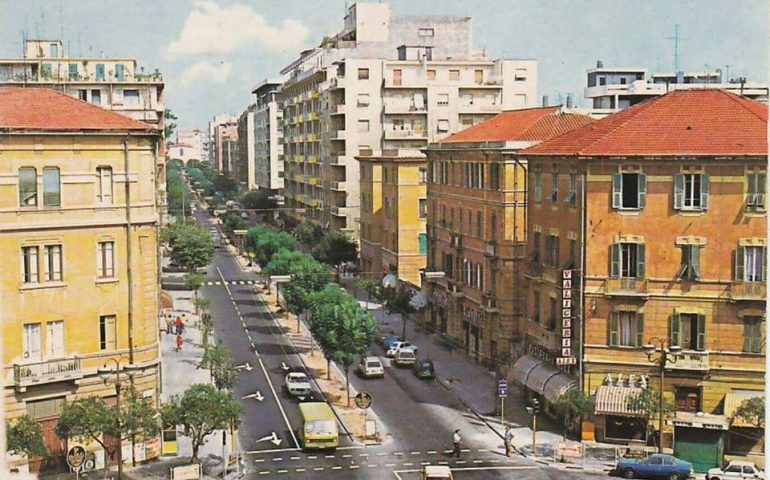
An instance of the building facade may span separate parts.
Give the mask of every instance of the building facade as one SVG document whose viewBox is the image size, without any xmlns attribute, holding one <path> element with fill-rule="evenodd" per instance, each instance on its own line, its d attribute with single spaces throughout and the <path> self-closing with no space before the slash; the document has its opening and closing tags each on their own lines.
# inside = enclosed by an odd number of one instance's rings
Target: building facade
<svg viewBox="0 0 770 480">
<path fill-rule="evenodd" d="M 189 150 L 180 153 L 188 160 L 193 159 L 203 161 L 207 161 L 209 157 L 208 151 L 209 145 L 209 139 L 206 131 L 198 129 L 194 129 L 190 130 L 178 130 L 176 133 L 176 143 L 179 144 L 187 145 Z"/>
<path fill-rule="evenodd" d="M 232 126 L 237 124 L 237 118 L 228 114 L 219 114 L 221 115 L 216 115 L 209 121 L 208 126 L 209 161 L 211 165 L 217 172 L 221 172 L 221 139 L 218 140 L 218 136 L 217 128 L 221 126 Z"/>
<path fill-rule="evenodd" d="M 256 105 L 254 121 L 254 141 L 255 183 L 258 188 L 270 190 L 276 195 L 284 188 L 284 160 L 283 130 L 280 125 L 283 118 L 283 111 L 279 108 L 278 95 L 278 89 L 282 83 L 282 79 L 266 79 L 258 84 L 252 91 L 256 98 Z"/>
<path fill-rule="evenodd" d="M 237 140 L 238 146 L 232 173 L 233 178 L 242 190 L 252 190 L 256 188 L 255 159 L 255 118 L 256 104 L 250 106 L 239 116 L 237 128 Z"/>
<path fill-rule="evenodd" d="M 378 280 L 385 274 L 394 273 L 401 281 L 420 287 L 420 271 L 424 269 L 427 249 L 426 221 L 427 215 L 427 200 L 426 196 L 427 164 L 424 156 L 399 156 L 397 151 L 391 151 L 389 155 L 356 157 L 360 163 L 361 219 L 360 255 L 362 272 L 367 276 Z"/>
<path fill-rule="evenodd" d="M 63 466 L 68 440 L 56 437 L 55 430 L 62 403 L 93 394 L 115 403 L 115 379 L 106 385 L 97 374 L 98 367 L 114 367 L 113 360 L 138 367 L 133 385 L 146 397 L 158 399 L 160 350 L 158 340 L 158 240 L 159 213 L 156 186 L 160 180 L 162 133 L 156 128 L 47 89 L 1 87 L 0 92 L 0 168 L 4 179 L 0 187 L 0 251 L 8 267 L 0 283 L 4 377 L 4 412 L 8 419 L 27 413 L 41 424 L 50 456 L 30 466 L 32 470 L 57 470 Z M 160 454 L 155 443 L 147 443 L 147 459 Z M 95 451 L 97 464 L 104 465 L 104 452 Z"/>
<path fill-rule="evenodd" d="M 504 109 L 532 106 L 536 103 L 537 63 L 533 60 L 490 60 L 485 53 L 471 50 L 471 20 L 466 17 L 402 17 L 391 15 L 389 4 L 356 3 L 348 9 L 343 30 L 333 37 L 324 39 L 319 46 L 306 51 L 281 72 L 289 77 L 281 87 L 284 153 L 286 168 L 284 183 L 287 207 L 303 208 L 305 213 L 296 215 L 294 220 L 310 219 L 325 228 L 344 231 L 358 238 L 360 212 L 359 167 L 354 158 L 361 151 L 378 153 L 384 150 L 417 150 L 440 138 L 487 118 Z"/>
<path fill-rule="evenodd" d="M 648 426 L 658 431 L 657 414 L 652 421 L 630 400 L 642 390 L 661 391 L 674 408 L 663 425 L 662 442 L 679 456 L 692 461 L 699 472 L 722 461 L 721 455 L 757 453 L 761 456 L 763 433 L 735 416 L 735 407 L 748 397 L 764 395 L 766 235 L 767 106 L 721 90 L 678 90 L 630 108 L 519 153 L 529 164 L 528 263 L 525 272 L 527 307 L 525 355 L 517 363 L 514 372 L 531 393 L 552 401 L 538 384 L 534 369 L 561 369 L 579 380 L 585 392 L 596 396 L 595 435 L 598 440 L 645 440 Z M 660 363 L 664 351 L 668 361 Z"/>
<path fill-rule="evenodd" d="M 238 119 L 227 121 L 214 127 L 214 166 L 218 173 L 232 175 L 237 160 L 238 140 Z"/>
<path fill-rule="evenodd" d="M 428 166 L 427 209 L 427 267 L 428 271 L 444 271 L 445 277 L 427 281 L 423 287 L 429 300 L 430 321 L 437 330 L 448 335 L 479 361 L 502 367 L 518 356 L 514 350 L 520 342 L 522 307 L 518 287 L 526 243 L 526 163 L 516 159 L 515 153 L 519 150 L 591 122 L 591 117 L 565 112 L 559 107 L 549 107 L 507 111 L 467 129 L 432 144 L 426 149 Z"/>
</svg>

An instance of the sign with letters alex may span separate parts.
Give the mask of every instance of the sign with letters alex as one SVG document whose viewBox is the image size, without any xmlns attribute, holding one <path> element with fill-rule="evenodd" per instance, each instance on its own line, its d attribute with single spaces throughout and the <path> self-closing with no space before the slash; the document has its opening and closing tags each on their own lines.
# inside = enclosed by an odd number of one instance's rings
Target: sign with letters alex
<svg viewBox="0 0 770 480">
<path fill-rule="evenodd" d="M 573 355 L 572 348 L 572 318 L 574 304 L 572 294 L 573 270 L 563 270 L 561 279 L 562 285 L 562 301 L 561 306 L 562 316 L 561 332 L 562 330 L 561 355 L 556 360 L 557 365 L 572 365 L 576 364 L 576 359 Z"/>
</svg>

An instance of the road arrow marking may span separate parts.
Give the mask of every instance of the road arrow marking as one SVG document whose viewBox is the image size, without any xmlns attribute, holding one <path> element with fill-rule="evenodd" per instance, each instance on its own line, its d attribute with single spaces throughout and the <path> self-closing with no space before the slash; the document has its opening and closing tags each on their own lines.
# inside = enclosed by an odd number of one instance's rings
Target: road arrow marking
<svg viewBox="0 0 770 480">
<path fill-rule="evenodd" d="M 248 362 L 242 365 L 239 365 L 234 368 L 237 370 L 244 370 L 248 372 L 252 371 L 253 369 Z"/>
<path fill-rule="evenodd" d="M 283 440 L 277 438 L 276 432 L 272 432 L 271 435 L 266 436 L 259 439 L 257 442 L 270 441 L 275 445 L 278 446 L 282 441 Z"/>
<path fill-rule="evenodd" d="M 291 368 L 288 366 L 287 366 L 285 362 L 282 362 L 281 365 L 281 369 L 285 371 L 287 371 Z"/>
<path fill-rule="evenodd" d="M 260 402 L 264 401 L 264 396 L 262 396 L 261 392 L 257 391 L 255 393 L 246 395 L 241 398 L 244 399 L 248 399 L 253 398 Z"/>
</svg>

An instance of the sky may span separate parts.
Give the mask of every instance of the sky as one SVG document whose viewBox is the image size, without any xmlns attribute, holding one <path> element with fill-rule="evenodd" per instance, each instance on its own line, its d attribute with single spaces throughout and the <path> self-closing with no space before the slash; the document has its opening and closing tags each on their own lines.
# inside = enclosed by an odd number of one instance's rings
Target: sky
<svg viewBox="0 0 770 480">
<path fill-rule="evenodd" d="M 337 33 L 342 27 L 346 0 L 0 0 L 0 57 L 21 57 L 23 31 L 30 38 L 62 38 L 66 51 L 75 56 L 133 57 L 150 72 L 157 68 L 164 74 L 166 106 L 176 112 L 180 128 L 205 128 L 212 116 L 221 113 L 239 114 L 254 100 L 250 89 L 262 79 L 274 76 L 304 49 L 316 46 L 324 34 Z M 648 73 L 674 70 L 674 27 L 680 24 L 679 63 L 683 70 L 723 69 L 732 78 L 742 76 L 767 83 L 768 69 L 768 2 L 764 0 L 676 0 L 619 1 L 615 0 L 390 0 L 392 13 L 398 15 L 452 15 L 472 17 L 474 49 L 486 49 L 492 58 L 533 58 L 539 61 L 539 97 L 546 94 L 554 104 L 571 92 L 579 105 L 589 106 L 583 96 L 586 70 L 602 60 L 605 66 L 646 67 Z"/>
</svg>

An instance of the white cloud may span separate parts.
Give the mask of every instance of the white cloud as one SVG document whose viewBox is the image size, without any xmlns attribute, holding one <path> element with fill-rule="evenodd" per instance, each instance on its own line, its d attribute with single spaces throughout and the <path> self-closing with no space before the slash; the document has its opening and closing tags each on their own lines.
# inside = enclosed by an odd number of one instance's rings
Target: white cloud
<svg viewBox="0 0 770 480">
<path fill-rule="evenodd" d="M 286 19 L 279 25 L 274 25 L 248 5 L 235 4 L 230 6 L 222 6 L 213 1 L 198 1 L 186 21 L 179 37 L 167 47 L 168 55 L 218 53 L 230 53 L 240 48 L 260 46 L 270 51 L 294 50 L 301 46 L 309 34 L 309 30 L 300 20 Z"/>
<path fill-rule="evenodd" d="M 210 61 L 203 60 L 193 64 L 184 69 L 181 74 L 181 84 L 188 85 L 200 79 L 207 80 L 214 83 L 224 83 L 229 77 L 232 72 L 233 64 L 221 60 L 218 64 Z"/>
</svg>

